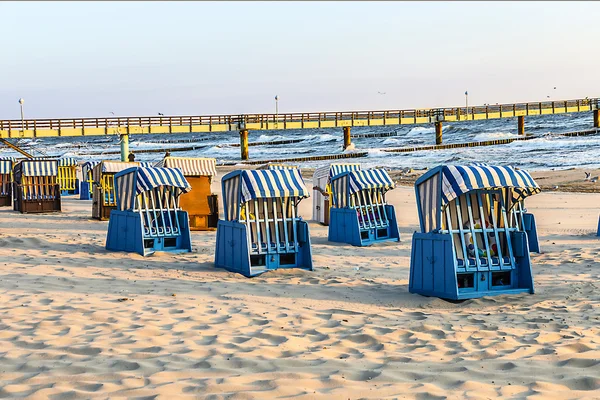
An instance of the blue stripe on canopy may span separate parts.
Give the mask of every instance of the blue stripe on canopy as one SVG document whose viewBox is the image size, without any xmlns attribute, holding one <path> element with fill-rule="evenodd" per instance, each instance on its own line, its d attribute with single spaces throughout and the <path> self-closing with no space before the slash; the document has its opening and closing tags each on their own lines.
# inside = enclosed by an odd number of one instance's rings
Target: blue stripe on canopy
<svg viewBox="0 0 600 400">
<path fill-rule="evenodd" d="M 299 169 L 283 169 L 281 170 L 242 170 L 240 176 L 242 183 L 241 187 L 242 193 L 241 199 L 243 204 L 251 199 L 264 198 L 298 197 L 301 198 L 309 197 L 309 192 L 305 185 Z"/>
<path fill-rule="evenodd" d="M 513 192 L 512 201 L 519 201 L 526 197 L 541 192 L 540 188 L 528 172 L 510 167 L 485 165 L 469 166 L 442 166 L 442 203 L 446 204 L 461 195 L 470 191 L 478 189 L 513 188 Z"/>
<path fill-rule="evenodd" d="M 65 157 L 67 158 L 62 158 L 58 160 L 59 164 L 58 163 L 59 167 L 64 167 L 73 166 L 77 165 L 77 159 L 70 157 Z"/>
<path fill-rule="evenodd" d="M 180 168 L 159 168 L 153 167 L 149 168 L 145 167 L 137 168 L 137 175 L 136 194 L 140 194 L 144 192 L 149 191 L 156 187 L 163 186 L 169 186 L 176 187 L 182 190 L 182 192 L 186 193 L 190 191 L 191 187 Z"/>
<path fill-rule="evenodd" d="M 352 171 L 347 174 L 349 178 L 349 185 L 351 194 L 367 189 L 376 189 L 381 188 L 387 190 L 394 189 L 394 184 L 387 172 L 383 169 L 368 169 L 366 170 L 360 170 Z M 335 176 L 332 181 L 336 179 Z"/>
<path fill-rule="evenodd" d="M 10 160 L 0 160 L 0 174 L 10 174 L 12 171 L 12 163 L 14 163 Z"/>
</svg>

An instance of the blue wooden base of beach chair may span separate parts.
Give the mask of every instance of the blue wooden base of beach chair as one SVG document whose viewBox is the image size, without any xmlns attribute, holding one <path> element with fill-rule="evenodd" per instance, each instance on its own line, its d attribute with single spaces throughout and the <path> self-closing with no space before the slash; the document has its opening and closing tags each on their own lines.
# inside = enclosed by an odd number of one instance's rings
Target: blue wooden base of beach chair
<svg viewBox="0 0 600 400">
<path fill-rule="evenodd" d="M 285 242 L 279 246 L 274 244 L 268 248 L 262 248 L 260 254 L 257 249 L 249 249 L 248 233 L 246 225 L 238 222 L 219 220 L 217 227 L 217 235 L 215 257 L 215 266 L 250 277 L 258 275 L 268 271 L 283 268 L 298 268 L 312 271 L 312 255 L 308 224 L 304 221 L 297 221 L 297 235 L 298 243 L 297 250 L 286 250 Z"/>
<path fill-rule="evenodd" d="M 330 217 L 328 241 L 346 243 L 356 246 L 367 246 L 375 243 L 389 241 L 399 241 L 400 239 L 396 218 L 395 210 L 392 205 L 386 205 L 385 208 L 388 219 L 388 226 L 379 228 L 360 229 L 360 227 L 356 210 L 352 208 L 334 208 L 330 209 Z"/>
<path fill-rule="evenodd" d="M 78 179 L 76 179 L 75 182 L 75 187 L 74 194 L 76 195 L 80 194 L 80 183 Z"/>
<path fill-rule="evenodd" d="M 89 183 L 90 182 L 85 181 L 84 182 L 80 182 L 79 189 L 79 199 L 82 200 L 90 200 L 91 198 Z"/>
<path fill-rule="evenodd" d="M 411 261 L 409 283 L 409 292 L 452 300 L 462 300 L 493 295 L 523 293 L 534 293 L 533 277 L 530 261 L 527 234 L 523 232 L 511 232 L 511 239 L 515 260 L 514 267 L 494 265 L 494 259 L 491 266 L 485 265 L 477 267 L 475 263 L 469 261 L 466 267 L 463 260 L 455 262 L 450 234 L 428 233 L 414 233 L 412 241 Z"/>
<path fill-rule="evenodd" d="M 140 214 L 136 212 L 112 210 L 110 215 L 106 245 L 107 250 L 117 251 L 134 252 L 144 256 L 148 256 L 158 251 L 170 252 L 174 253 L 181 252 L 191 252 L 191 240 L 187 212 L 179 211 L 177 214 L 179 219 L 180 235 L 171 237 L 166 235 L 157 237 L 151 237 L 144 234 L 143 223 Z"/>
<path fill-rule="evenodd" d="M 539 241 L 538 236 L 535 218 L 534 214 L 528 213 L 523 214 L 524 229 L 527 234 L 528 239 L 529 249 L 531 252 L 540 253 Z"/>
</svg>

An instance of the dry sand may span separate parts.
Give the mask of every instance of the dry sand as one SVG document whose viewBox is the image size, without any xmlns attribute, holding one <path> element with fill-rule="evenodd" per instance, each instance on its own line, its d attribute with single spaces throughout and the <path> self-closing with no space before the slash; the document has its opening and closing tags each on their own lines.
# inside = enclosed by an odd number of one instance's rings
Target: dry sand
<svg viewBox="0 0 600 400">
<path fill-rule="evenodd" d="M 108 252 L 103 248 L 108 223 L 90 220 L 91 202 L 64 198 L 62 214 L 22 215 L 3 208 L 0 212 L 0 397 L 25 397 L 35 399 L 120 398 L 300 399 L 416 398 L 420 399 L 465 398 L 600 398 L 600 240 L 595 234 L 600 206 L 600 194 L 545 192 L 528 200 L 528 208 L 536 214 L 543 254 L 532 254 L 537 294 L 489 297 L 457 304 L 407 293 L 411 235 L 418 223 L 412 187 L 400 187 L 389 194 L 389 201 L 396 206 L 403 241 L 361 248 L 327 242 L 327 227 L 310 223 L 315 271 L 276 271 L 251 279 L 212 267 L 215 232 L 193 232 L 193 254 L 178 255 L 161 254 L 146 258 L 133 254 Z M 301 214 L 311 219 L 311 199 L 301 202 Z"/>
</svg>

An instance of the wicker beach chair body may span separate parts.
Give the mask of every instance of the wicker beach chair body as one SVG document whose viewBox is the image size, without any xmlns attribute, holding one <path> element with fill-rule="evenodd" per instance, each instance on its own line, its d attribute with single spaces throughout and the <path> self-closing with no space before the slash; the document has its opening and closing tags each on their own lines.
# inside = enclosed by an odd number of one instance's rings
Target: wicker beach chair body
<svg viewBox="0 0 600 400">
<path fill-rule="evenodd" d="M 61 196 L 60 187 L 57 180 L 58 168 L 57 160 L 32 159 L 30 160 L 23 160 L 15 164 L 13 168 L 13 194 L 14 200 L 13 205 L 13 209 L 22 213 L 36 213 L 57 212 L 61 212 Z"/>
<path fill-rule="evenodd" d="M 298 203 L 309 194 L 298 169 L 284 169 L 282 170 L 240 170 L 229 173 L 222 180 L 222 189 L 225 219 L 218 222 L 215 258 L 215 266 L 249 277 L 280 268 L 297 268 L 312 270 L 312 256 L 308 225 L 298 214 Z"/>
<path fill-rule="evenodd" d="M 107 250 L 133 252 L 146 256 L 158 251 L 171 252 L 191 252 L 191 243 L 188 214 L 179 207 L 179 198 L 181 194 L 189 192 L 191 188 L 180 169 L 172 168 L 157 168 L 131 167 L 115 174 L 114 178 L 117 208 L 113 210 L 110 214 L 106 245 Z"/>
<path fill-rule="evenodd" d="M 523 199 L 540 191 L 539 187 L 527 172 L 509 167 L 481 166 L 439 166 L 429 171 L 416 181 L 415 186 L 421 232 L 414 232 L 412 243 L 409 292 L 455 300 L 461 300 L 499 294 L 534 293 L 534 286 L 529 251 L 528 235 L 523 226 L 514 221 L 518 216 L 513 210 Z"/>
<path fill-rule="evenodd" d="M 216 174 L 216 160 L 213 158 L 195 158 L 173 157 L 168 156 L 156 164 L 157 167 L 180 168 L 193 189 L 188 193 L 182 194 L 180 201 L 180 208 L 188 212 L 190 222 L 190 229 L 193 231 L 215 230 L 219 219 L 219 212 L 218 195 L 211 192 L 211 184 L 213 179 Z"/>
<path fill-rule="evenodd" d="M 386 192 L 394 188 L 394 183 L 384 169 L 368 169 L 343 172 L 331 178 L 332 203 L 330 211 L 329 241 L 346 243 L 356 246 L 365 246 L 387 241 L 399 241 L 400 239 L 394 206 L 386 203 Z"/>
<path fill-rule="evenodd" d="M 13 190 L 12 191 L 13 180 L 13 176 L 12 172 L 13 166 L 13 160 L 9 159 L 0 159 L 0 207 L 12 206 Z"/>
<path fill-rule="evenodd" d="M 331 178 L 334 176 L 347 171 L 360 170 L 361 168 L 360 164 L 356 163 L 333 163 L 329 165 L 315 169 L 313 176 L 313 220 L 317 221 L 323 225 L 328 226 L 330 221 L 331 195 Z"/>
<path fill-rule="evenodd" d="M 130 162 L 112 161 L 104 160 L 95 165 L 92 170 L 93 187 L 92 218 L 100 220 L 108 220 L 112 211 L 117 208 L 115 182 L 115 175 L 120 172 L 129 168 L 141 166 L 139 162 Z"/>
<path fill-rule="evenodd" d="M 57 179 L 61 191 L 61 195 L 76 194 L 77 183 L 76 174 L 78 161 L 75 158 L 67 157 L 58 160 L 58 164 Z"/>
</svg>

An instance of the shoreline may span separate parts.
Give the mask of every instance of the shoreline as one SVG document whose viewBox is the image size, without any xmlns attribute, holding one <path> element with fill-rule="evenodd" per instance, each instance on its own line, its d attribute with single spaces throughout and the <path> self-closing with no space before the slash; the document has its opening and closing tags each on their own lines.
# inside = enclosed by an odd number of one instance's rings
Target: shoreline
<svg viewBox="0 0 600 400">
<path fill-rule="evenodd" d="M 533 170 L 534 171 L 527 170 L 537 182 L 543 192 L 591 193 L 600 193 L 600 168 L 587 169 L 581 168 L 565 168 L 567 169 Z M 386 168 L 394 182 L 399 186 L 410 187 L 414 187 L 414 182 L 429 169 L 417 170 Z M 260 165 L 245 165 L 241 164 L 234 166 L 216 166 L 220 177 L 234 170 L 243 169 L 255 169 Z M 312 178 L 315 168 L 301 168 L 302 175 L 305 180 L 312 180 Z M 591 176 L 590 180 L 585 181 L 585 172 L 589 172 Z M 338 162 L 345 162 L 352 163 L 352 160 Z M 592 182 L 595 178 L 597 182 Z M 294 165 L 293 162 L 288 165 Z"/>
</svg>

